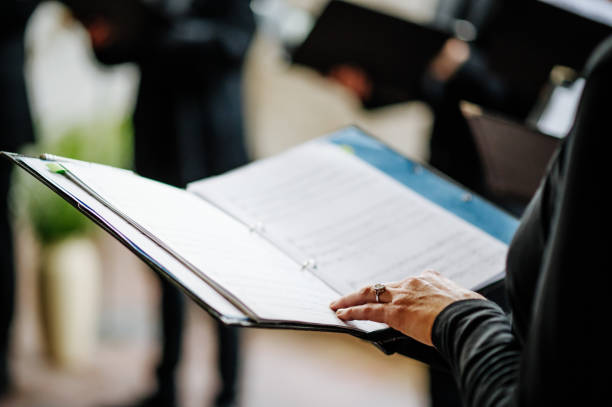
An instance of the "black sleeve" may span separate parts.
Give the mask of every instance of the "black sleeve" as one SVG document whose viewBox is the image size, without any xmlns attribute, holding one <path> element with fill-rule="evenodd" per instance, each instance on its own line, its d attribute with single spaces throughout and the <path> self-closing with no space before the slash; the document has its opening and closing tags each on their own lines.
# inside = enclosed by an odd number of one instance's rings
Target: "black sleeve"
<svg viewBox="0 0 612 407">
<path fill-rule="evenodd" d="M 599 373 L 608 366 L 612 358 L 602 327 L 608 324 L 610 303 L 610 233 L 612 229 L 610 218 L 610 203 L 607 192 L 610 186 L 610 140 L 612 133 L 609 98 L 612 93 L 612 36 L 595 51 L 587 67 L 587 81 L 573 128 L 568 139 L 563 160 L 564 179 L 556 209 L 552 216 L 552 233 L 544 252 L 543 262 L 533 307 L 533 318 L 523 354 L 519 390 L 516 400 L 522 405 L 598 405 L 608 398 L 608 375 Z"/>
<path fill-rule="evenodd" d="M 587 81 L 574 125 L 558 163 L 562 181 L 558 188 L 559 192 L 551 218 L 551 234 L 544 246 L 542 264 L 536 284 L 531 319 L 522 348 L 507 316 L 492 303 L 480 300 L 461 301 L 448 306 L 436 319 L 431 339 L 448 362 L 459 384 L 466 406 L 484 406 L 601 405 L 608 397 L 608 375 L 603 373 L 612 360 L 610 348 L 602 329 L 609 321 L 611 271 L 610 262 L 610 205 L 605 195 L 610 186 L 609 158 L 612 129 L 608 99 L 612 91 L 612 37 L 595 52 L 587 70 Z"/>
<path fill-rule="evenodd" d="M 432 334 L 434 345 L 449 363 L 451 372 L 456 379 L 465 406 L 505 406 L 511 397 L 517 379 L 520 361 L 520 348 L 517 339 L 512 331 L 510 321 L 501 308 L 491 301 L 481 300 L 465 300 L 450 304 L 436 319 Z"/>
</svg>

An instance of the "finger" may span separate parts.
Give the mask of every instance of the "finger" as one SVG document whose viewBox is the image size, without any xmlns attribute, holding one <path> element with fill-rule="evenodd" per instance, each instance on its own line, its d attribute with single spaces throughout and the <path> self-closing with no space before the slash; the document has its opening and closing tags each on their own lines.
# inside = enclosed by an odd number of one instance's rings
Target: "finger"
<svg viewBox="0 0 612 407">
<path fill-rule="evenodd" d="M 387 314 L 386 309 L 388 305 L 374 303 L 339 309 L 336 314 L 339 318 L 345 321 L 358 320 L 367 320 L 377 322 L 385 322 L 385 317 Z"/>
<path fill-rule="evenodd" d="M 335 311 L 341 308 L 346 308 L 364 304 L 377 302 L 376 296 L 376 292 L 373 288 L 373 286 L 367 286 L 356 292 L 343 297 L 331 303 L 330 308 Z M 379 294 L 378 302 L 383 303 L 391 302 L 393 297 L 393 288 L 385 287 L 385 291 Z"/>
</svg>

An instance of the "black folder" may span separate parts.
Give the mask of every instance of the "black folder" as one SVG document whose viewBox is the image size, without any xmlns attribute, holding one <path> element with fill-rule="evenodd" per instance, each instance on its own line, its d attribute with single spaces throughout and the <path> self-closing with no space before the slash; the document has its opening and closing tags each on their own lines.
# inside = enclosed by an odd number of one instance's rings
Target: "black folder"
<svg viewBox="0 0 612 407">
<path fill-rule="evenodd" d="M 373 83 L 372 96 L 364 102 L 364 107 L 369 108 L 421 98 L 420 85 L 423 74 L 432 58 L 438 53 L 446 40 L 454 35 L 452 27 L 422 24 L 395 17 L 375 10 L 338 0 L 331 0 L 318 18 L 313 28 L 303 43 L 290 53 L 293 63 L 309 66 L 326 76 L 332 67 L 342 64 L 355 65 L 365 70 Z M 534 0 L 520 2 L 504 1 L 492 20 L 474 42 L 477 48 L 482 51 L 492 72 L 499 76 L 512 91 L 514 107 L 510 113 L 522 117 L 532 109 L 542 88 L 547 82 L 552 68 L 557 65 L 567 66 L 579 72 L 594 47 L 608 35 L 612 34 L 612 28 L 607 25 L 553 5 Z"/>
<path fill-rule="evenodd" d="M 560 139 L 543 133 L 532 127 L 494 112 L 485 111 L 479 106 L 468 103 L 462 101 L 461 106 L 462 112 L 468 123 L 483 165 L 486 186 L 494 194 L 503 199 L 509 199 L 522 204 L 527 203 L 536 191 L 545 173 L 549 162 L 560 142 Z"/>
<path fill-rule="evenodd" d="M 291 55 L 292 62 L 308 66 L 326 75 L 332 67 L 343 64 L 358 66 L 366 72 L 373 84 L 373 93 L 369 100 L 364 101 L 365 107 L 374 107 L 419 98 L 420 81 L 429 62 L 439 51 L 451 34 L 441 28 L 416 23 L 353 4 L 335 0 L 329 3 L 318 18 L 313 28 L 303 43 L 294 50 Z"/>
</svg>

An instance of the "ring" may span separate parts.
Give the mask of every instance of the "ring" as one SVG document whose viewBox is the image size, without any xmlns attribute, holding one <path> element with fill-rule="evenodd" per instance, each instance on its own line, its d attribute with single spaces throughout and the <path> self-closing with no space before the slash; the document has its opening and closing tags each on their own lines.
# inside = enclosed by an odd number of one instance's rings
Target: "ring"
<svg viewBox="0 0 612 407">
<path fill-rule="evenodd" d="M 376 298 L 376 302 L 380 302 L 379 300 L 379 296 L 383 293 L 385 292 L 386 288 L 384 284 L 380 283 L 377 283 L 372 287 L 375 293 Z"/>
</svg>

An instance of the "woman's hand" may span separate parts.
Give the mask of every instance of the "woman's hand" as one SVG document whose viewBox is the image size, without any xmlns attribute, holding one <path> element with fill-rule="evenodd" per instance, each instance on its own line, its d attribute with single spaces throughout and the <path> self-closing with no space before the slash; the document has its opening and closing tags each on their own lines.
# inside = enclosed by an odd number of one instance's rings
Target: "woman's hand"
<svg viewBox="0 0 612 407">
<path fill-rule="evenodd" d="M 444 308 L 455 301 L 466 299 L 485 299 L 482 295 L 459 286 L 450 280 L 433 271 L 426 271 L 417 277 L 409 277 L 399 282 L 385 284 L 385 290 L 379 296 L 379 302 L 376 302 L 376 293 L 373 286 L 369 286 L 333 302 L 330 306 L 341 320 L 367 320 L 385 323 L 391 327 L 423 343 L 432 346 L 431 333 L 435 319 Z"/>
<path fill-rule="evenodd" d="M 470 49 L 467 43 L 456 38 L 450 38 L 444 45 L 440 51 L 432 60 L 429 67 L 429 71 L 432 76 L 439 81 L 444 82 L 448 81 L 470 57 Z"/>
<path fill-rule="evenodd" d="M 373 83 L 365 70 L 357 66 L 345 64 L 341 64 L 332 67 L 329 72 L 328 77 L 334 80 L 354 93 L 362 102 L 368 100 L 372 94 L 373 88 Z"/>
</svg>

